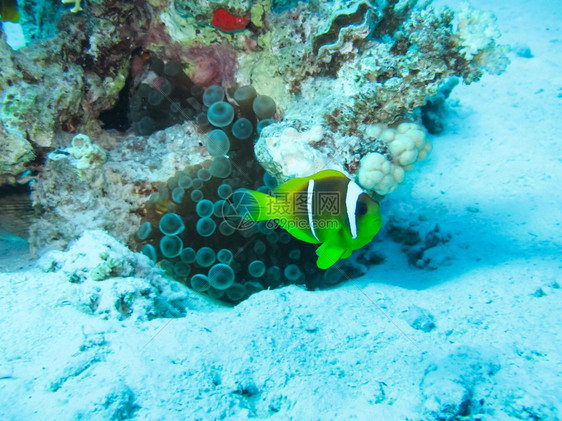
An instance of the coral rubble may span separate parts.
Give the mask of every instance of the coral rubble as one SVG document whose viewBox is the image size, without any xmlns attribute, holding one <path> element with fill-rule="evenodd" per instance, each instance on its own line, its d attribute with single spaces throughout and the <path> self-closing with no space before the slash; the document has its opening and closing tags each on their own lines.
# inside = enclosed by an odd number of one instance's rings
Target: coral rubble
<svg viewBox="0 0 562 421">
<path fill-rule="evenodd" d="M 82 311 L 88 314 L 95 314 L 106 319 L 119 319 L 149 320 L 158 317 L 180 317 L 184 315 L 187 306 L 195 305 L 200 300 L 179 285 L 165 279 L 161 270 L 155 267 L 142 255 L 134 253 L 103 231 L 94 230 L 85 232 L 65 251 L 50 251 L 44 254 L 39 261 L 39 266 L 46 272 L 56 272 L 63 273 L 70 284 L 80 284 L 81 288 L 65 288 L 61 299 L 73 303 Z"/>
</svg>

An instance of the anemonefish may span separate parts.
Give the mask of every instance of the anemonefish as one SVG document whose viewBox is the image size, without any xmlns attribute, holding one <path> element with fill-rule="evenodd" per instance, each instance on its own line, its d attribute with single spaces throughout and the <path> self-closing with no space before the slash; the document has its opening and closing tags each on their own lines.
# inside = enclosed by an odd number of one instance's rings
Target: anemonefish
<svg viewBox="0 0 562 421">
<path fill-rule="evenodd" d="M 0 20 L 10 22 L 17 23 L 19 20 L 19 13 L 16 0 L 0 0 Z"/>
<path fill-rule="evenodd" d="M 317 266 L 322 269 L 328 269 L 340 259 L 348 258 L 354 250 L 359 249 L 370 242 L 382 226 L 382 220 L 379 205 L 354 182 L 337 170 L 325 170 L 308 177 L 292 179 L 274 189 L 271 195 L 246 189 L 237 190 L 234 197 L 234 204 L 240 216 L 246 220 L 257 221 L 276 219 L 279 225 L 299 240 L 315 244 L 321 244 L 316 251 L 318 256 Z"/>
</svg>

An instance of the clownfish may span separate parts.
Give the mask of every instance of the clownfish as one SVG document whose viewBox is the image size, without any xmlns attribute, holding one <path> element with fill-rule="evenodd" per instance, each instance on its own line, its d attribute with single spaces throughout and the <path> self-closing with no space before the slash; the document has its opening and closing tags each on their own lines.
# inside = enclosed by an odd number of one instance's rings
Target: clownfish
<svg viewBox="0 0 562 421">
<path fill-rule="evenodd" d="M 375 201 L 354 182 L 337 170 L 323 170 L 311 176 L 292 179 L 274 189 L 271 195 L 247 189 L 240 189 L 235 192 L 234 205 L 242 218 L 250 221 L 277 220 L 277 224 L 283 228 L 296 238 L 308 243 L 321 244 L 316 251 L 318 257 L 317 266 L 322 269 L 328 269 L 340 259 L 348 258 L 353 251 L 366 245 L 372 240 L 382 226 L 382 220 L 379 204 Z"/>
</svg>

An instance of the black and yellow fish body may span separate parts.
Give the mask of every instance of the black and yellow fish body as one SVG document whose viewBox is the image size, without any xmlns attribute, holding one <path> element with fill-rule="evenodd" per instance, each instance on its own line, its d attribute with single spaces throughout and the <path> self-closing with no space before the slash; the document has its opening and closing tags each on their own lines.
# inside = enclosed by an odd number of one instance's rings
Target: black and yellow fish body
<svg viewBox="0 0 562 421">
<path fill-rule="evenodd" d="M 333 170 L 325 170 L 309 177 L 295 178 L 276 188 L 271 196 L 266 194 L 244 189 L 238 197 L 238 204 L 244 218 L 257 221 L 275 219 L 279 225 L 299 240 L 315 244 L 321 244 L 317 251 L 318 257 L 317 267 L 325 269 L 333 265 L 340 259 L 349 257 L 353 251 L 369 243 L 382 225 L 379 205 L 356 184 L 340 172 Z"/>
</svg>

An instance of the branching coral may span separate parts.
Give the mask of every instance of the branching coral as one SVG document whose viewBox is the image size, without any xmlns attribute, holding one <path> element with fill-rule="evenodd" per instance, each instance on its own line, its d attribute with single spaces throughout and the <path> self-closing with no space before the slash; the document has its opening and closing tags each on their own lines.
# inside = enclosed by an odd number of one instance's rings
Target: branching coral
<svg viewBox="0 0 562 421">
<path fill-rule="evenodd" d="M 505 54 L 507 51 L 507 46 L 498 46 L 495 41 L 501 35 L 496 25 L 496 18 L 492 13 L 480 11 L 470 8 L 465 2 L 457 13 L 457 42 L 460 48 L 460 53 L 471 65 L 473 72 L 475 67 L 483 69 L 492 74 L 501 74 L 507 66 L 509 61 Z M 471 82 L 470 78 L 467 83 Z"/>
</svg>

